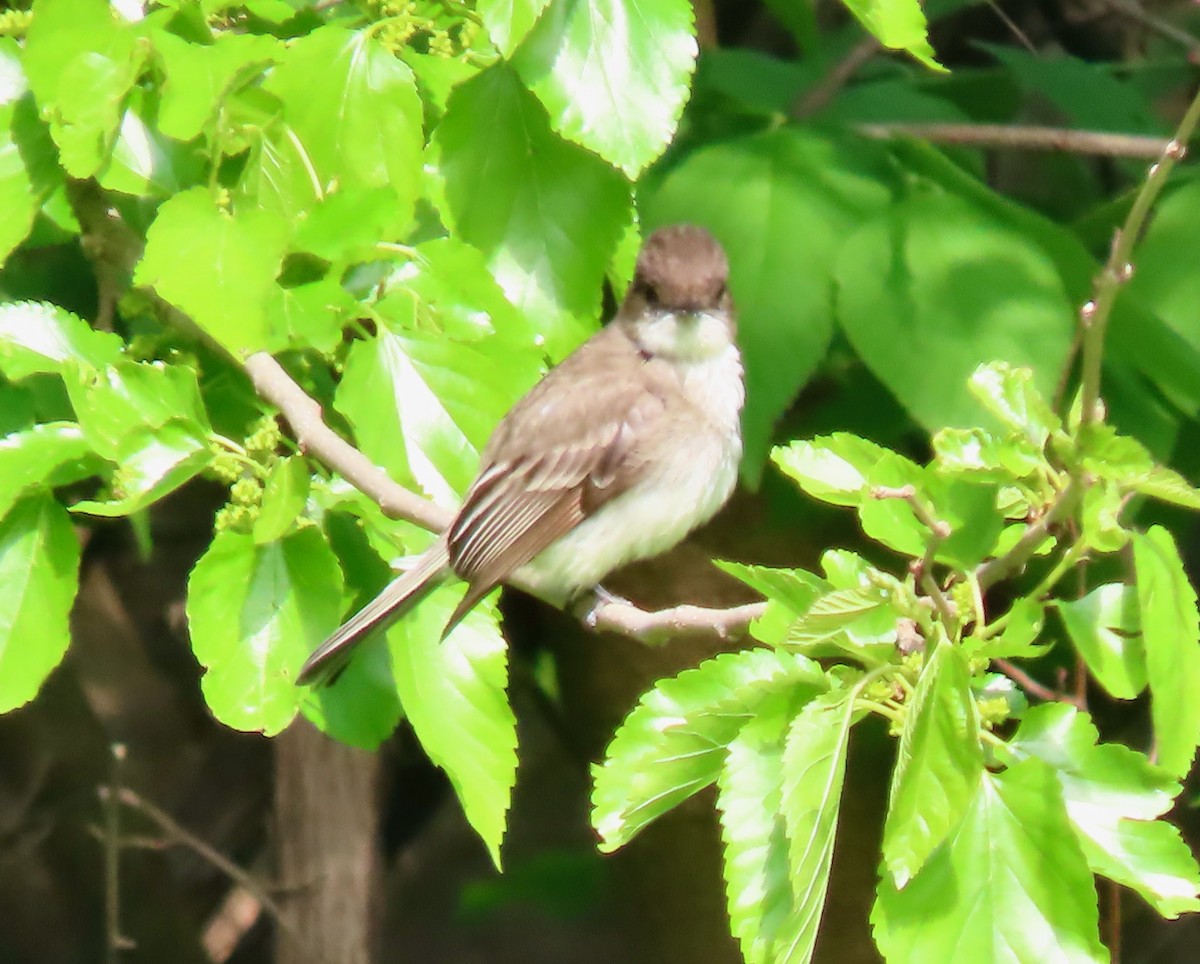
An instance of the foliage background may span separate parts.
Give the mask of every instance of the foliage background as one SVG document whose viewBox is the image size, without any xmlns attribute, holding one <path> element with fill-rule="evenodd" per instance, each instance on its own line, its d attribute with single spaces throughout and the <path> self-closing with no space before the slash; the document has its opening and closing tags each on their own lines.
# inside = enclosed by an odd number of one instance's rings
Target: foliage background
<svg viewBox="0 0 1200 964">
<path fill-rule="evenodd" d="M 702 563 L 712 553 L 756 563 L 812 565 L 826 545 L 862 545 L 847 518 L 799 499 L 765 463 L 772 440 L 846 429 L 920 457 L 933 430 L 977 422 L 966 379 L 985 360 L 1027 365 L 1051 395 L 1097 269 L 1147 161 L 875 139 L 868 124 L 1031 123 L 1153 137 L 1169 134 L 1195 83 L 1191 10 L 1057 4 L 929 4 L 932 48 L 904 4 L 854 8 L 877 33 L 913 56 L 885 53 L 842 8 L 789 3 L 700 5 L 695 77 L 691 8 L 680 2 L 292 4 L 163 3 L 142 18 L 97 0 L 41 0 L 5 14 L 0 42 L 0 291 L 0 381 L 3 612 L 0 669 L 3 863 L 1 957 L 17 960 L 96 960 L 106 944 L 102 849 L 91 832 L 109 816 L 95 792 L 114 778 L 111 743 L 128 747 L 119 781 L 265 880 L 280 873 L 271 853 L 290 832 L 285 760 L 259 735 L 281 732 L 298 712 L 355 745 L 384 745 L 385 768 L 370 771 L 366 839 L 381 840 L 371 877 L 385 942 L 413 959 L 732 960 L 710 804 L 689 806 L 610 863 L 595 856 L 586 826 L 586 769 L 642 689 L 709 652 L 686 642 L 652 654 L 623 639 L 599 642 L 562 617 L 513 598 L 503 610 L 514 656 L 506 661 L 491 607 L 449 651 L 421 651 L 438 604 L 322 696 L 311 698 L 287 681 L 300 659 L 382 576 L 386 560 L 424 545 L 281 438 L 236 360 L 261 349 L 276 353 L 334 423 L 401 483 L 445 506 L 465 486 L 489 427 L 541 372 L 596 327 L 605 283 L 620 292 L 642 228 L 684 219 L 709 224 L 731 251 L 748 373 L 746 491 L 692 548 L 627 577 L 638 602 L 737 602 L 746 597 Z M 1104 386 L 1113 422 L 1192 478 L 1200 387 L 1196 180 L 1185 167 L 1165 194 L 1113 319 Z M 206 960 L 237 895 L 260 905 L 141 811 L 125 829 L 171 842 L 164 853 L 131 849 L 121 857 L 121 927 L 137 944 L 129 959 Z M 826 924 L 829 960 L 874 960 L 868 926 L 889 742 L 880 728 L 857 736 Z M 1187 950 L 1193 923 L 1162 924 L 1139 903 L 1105 896 L 1106 936 L 1124 935 L 1125 960 L 1163 960 Z M 1144 745 L 1148 710 L 1091 694 L 1106 738 Z M 262 906 L 231 953 L 249 962 L 272 952 Z M 1167 521 L 1190 557 L 1193 522 L 1148 506 L 1137 522 Z M 505 796 L 516 779 L 501 879 L 489 868 L 505 830 Z M 452 773 L 481 848 L 430 756 Z M 1053 686 L 1059 666 L 1053 653 L 1035 671 Z"/>
</svg>

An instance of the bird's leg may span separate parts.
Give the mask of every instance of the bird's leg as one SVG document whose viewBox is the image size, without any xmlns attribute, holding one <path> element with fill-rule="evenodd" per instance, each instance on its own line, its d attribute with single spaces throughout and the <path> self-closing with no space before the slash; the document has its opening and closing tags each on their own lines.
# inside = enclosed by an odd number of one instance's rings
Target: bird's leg
<svg viewBox="0 0 1200 964">
<path fill-rule="evenodd" d="M 581 593 L 573 607 L 575 613 L 589 629 L 595 629 L 598 621 L 600 608 L 607 604 L 616 604 L 631 605 L 629 600 L 610 592 L 598 583 L 590 590 Z"/>
</svg>

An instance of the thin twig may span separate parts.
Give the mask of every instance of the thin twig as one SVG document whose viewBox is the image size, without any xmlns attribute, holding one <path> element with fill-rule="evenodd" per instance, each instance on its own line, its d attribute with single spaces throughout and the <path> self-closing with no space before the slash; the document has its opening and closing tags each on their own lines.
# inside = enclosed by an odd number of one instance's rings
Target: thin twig
<svg viewBox="0 0 1200 964">
<path fill-rule="evenodd" d="M 952 533 L 951 527 L 944 521 L 936 518 L 931 510 L 917 494 L 913 485 L 907 485 L 897 488 L 878 486 L 870 490 L 874 499 L 900 499 L 906 501 L 919 521 L 929 530 L 930 535 L 926 542 L 926 549 L 922 559 L 913 564 L 912 570 L 933 601 L 948 635 L 952 634 L 957 621 L 952 607 L 934 578 L 931 571 L 936 550 Z"/>
<path fill-rule="evenodd" d="M 1117 13 L 1157 34 L 1182 46 L 1194 61 L 1200 54 L 1200 41 L 1188 32 L 1148 11 L 1138 0 L 1107 0 L 1108 6 Z"/>
<path fill-rule="evenodd" d="M 789 113 L 795 119 L 803 119 L 815 114 L 828 105 L 859 69 L 874 57 L 882 49 L 877 39 L 870 36 L 854 47 L 840 60 L 820 82 L 802 93 L 797 99 Z"/>
<path fill-rule="evenodd" d="M 1083 491 L 1085 480 L 1073 477 L 1051 505 L 1037 522 L 1027 528 L 1025 532 L 1005 554 L 983 563 L 976 571 L 976 577 L 981 589 L 985 590 L 1008 576 L 1020 571 L 1029 560 L 1051 535 L 1051 529 L 1071 513 Z"/>
<path fill-rule="evenodd" d="M 1139 239 L 1150 212 L 1172 169 L 1186 155 L 1186 146 L 1200 120 L 1200 92 L 1188 108 L 1173 137 L 1163 145 L 1157 162 L 1150 167 L 1147 178 L 1138 193 L 1122 227 L 1115 232 L 1108 260 L 1095 282 L 1093 297 L 1081 310 L 1082 344 L 1081 389 L 1081 429 L 1102 417 L 1099 411 L 1101 370 L 1106 329 L 1118 292 L 1133 274 L 1131 259 L 1133 248 Z"/>
<path fill-rule="evenodd" d="M 946 123 L 871 123 L 857 125 L 855 130 L 867 137 L 885 139 L 906 136 L 936 143 L 993 148 L 1052 151 L 1080 154 L 1149 159 L 1159 158 L 1171 142 L 1157 137 L 1019 125 Z"/>
<path fill-rule="evenodd" d="M 1054 690 L 1037 680 L 1025 671 L 1008 660 L 1000 658 L 993 659 L 991 664 L 1019 685 L 1027 692 L 1043 700 L 1054 702 L 1064 702 L 1079 707 L 1076 698 Z"/>
<path fill-rule="evenodd" d="M 109 786 L 100 788 L 100 795 L 104 810 L 105 826 L 103 838 L 105 862 L 105 888 L 106 964 L 117 964 L 122 951 L 132 949 L 134 943 L 120 932 L 120 861 L 121 843 L 119 794 L 122 790 L 123 769 L 127 751 L 123 743 L 113 743 L 110 747 L 112 766 Z"/>
<path fill-rule="evenodd" d="M 344 440 L 323 421 L 320 405 L 305 392 L 270 354 L 258 351 L 245 359 L 244 366 L 258 394 L 278 407 L 291 426 L 303 450 L 314 454 L 327 466 L 337 471 L 353 485 L 378 504 L 389 517 L 407 520 L 431 531 L 442 531 L 453 518 L 450 511 L 416 495 L 395 482 L 359 450 Z"/>
<path fill-rule="evenodd" d="M 262 885 L 248 873 L 205 841 L 187 830 L 175 821 L 171 816 L 130 788 L 120 787 L 116 795 L 121 804 L 135 810 L 151 821 L 172 842 L 187 847 L 254 896 L 282 929 L 293 932 L 281 909 Z"/>
</svg>

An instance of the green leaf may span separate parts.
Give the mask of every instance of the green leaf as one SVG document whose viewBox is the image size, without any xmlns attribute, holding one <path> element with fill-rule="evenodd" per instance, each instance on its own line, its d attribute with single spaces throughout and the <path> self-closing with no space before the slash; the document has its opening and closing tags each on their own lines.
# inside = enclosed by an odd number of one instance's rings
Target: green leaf
<svg viewBox="0 0 1200 964">
<path fill-rule="evenodd" d="M 28 80 L 60 152 L 61 165 L 75 178 L 85 178 L 96 174 L 107 160 L 121 117 L 124 99 L 140 73 L 144 54 L 133 29 L 113 12 L 106 0 L 39 0 L 25 42 L 23 63 Z"/>
<path fill-rule="evenodd" d="M 411 69 L 394 55 L 370 30 L 348 31 L 337 25 L 323 26 L 291 43 L 281 64 L 273 72 L 264 86 L 283 101 L 285 118 L 303 144 L 324 190 L 330 190 L 335 183 L 342 189 L 385 187 L 395 193 L 397 211 L 393 226 L 396 230 L 406 225 L 419 192 L 424 144 L 422 108 Z"/>
<path fill-rule="evenodd" d="M 868 474 L 869 490 L 863 497 L 859 512 L 864 532 L 893 549 L 912 556 L 922 556 L 932 536 L 929 526 L 917 516 L 910 501 L 906 498 L 890 497 L 878 498 L 871 489 L 895 490 L 912 485 L 917 499 L 924 503 L 936 519 L 948 525 L 951 534 L 937 545 L 934 559 L 962 568 L 971 568 L 992 553 L 1003 527 L 1003 517 L 997 506 L 997 488 L 993 484 L 966 478 L 940 474 L 935 465 L 922 468 L 894 453 L 886 453 L 872 466 Z"/>
<path fill-rule="evenodd" d="M 971 656 L 990 660 L 1001 658 L 1034 658 L 1043 655 L 1053 647 L 1053 643 L 1038 644 L 1037 639 L 1041 632 L 1044 621 L 1043 605 L 1033 598 L 1021 597 L 1014 602 L 1006 615 L 1007 623 L 1000 634 L 987 639 L 968 637 L 963 644 L 964 650 Z"/>
<path fill-rule="evenodd" d="M 1177 472 L 1157 464 L 1151 452 L 1137 440 L 1118 433 L 1112 426 L 1105 424 L 1090 424 L 1079 434 L 1078 445 L 1082 467 L 1088 472 L 1115 484 L 1122 493 L 1137 492 L 1191 509 L 1200 509 L 1200 490 L 1192 486 Z"/>
<path fill-rule="evenodd" d="M 1180 788 L 1167 772 L 1153 765 L 1142 755 L 1120 744 L 1097 744 L 1098 733 L 1088 716 L 1062 703 L 1042 705 L 1028 710 L 1010 744 L 1015 753 L 1036 756 L 1054 768 L 1063 789 L 1068 815 L 1092 870 L 1137 891 L 1164 917 L 1200 910 L 1200 868 L 1175 827 L 1156 818 L 1169 809 Z"/>
<path fill-rule="evenodd" d="M 831 590 L 831 585 L 819 576 L 802 569 L 779 569 L 762 566 L 756 566 L 721 560 L 714 560 L 714 566 L 753 588 L 769 599 L 785 604 L 796 617 L 807 611 L 815 599 Z"/>
<path fill-rule="evenodd" d="M 489 273 L 486 260 L 478 250 L 456 239 L 447 237 L 424 242 L 415 248 L 416 257 L 398 267 L 388 279 L 388 293 L 376 304 L 376 310 L 388 317 L 408 318 L 412 313 L 406 309 L 415 297 L 418 301 L 417 326 L 427 321 L 430 327 L 443 332 L 451 338 L 463 341 L 480 341 L 494 336 L 537 352 L 534 325 L 506 299 L 502 290 Z M 394 298 L 405 302 L 400 311 L 393 310 L 391 303 Z"/>
<path fill-rule="evenodd" d="M 854 700 L 845 692 L 833 692 L 814 700 L 805 707 L 790 725 L 782 758 L 782 795 L 794 900 L 789 917 L 781 927 L 775 960 L 789 964 L 807 964 L 811 959 L 826 896 L 841 797 L 850 728 L 853 722 Z"/>
<path fill-rule="evenodd" d="M 22 155 L 15 124 L 20 89 L 9 99 L 5 99 L 4 92 L 0 90 L 0 210 L 5 213 L 0 222 L 0 265 L 27 236 L 40 205 L 40 201 Z M 14 71 L 20 79 L 20 69 L 15 41 L 10 38 L 0 38 L 0 72 L 6 75 Z"/>
<path fill-rule="evenodd" d="M 31 701 L 47 676 L 61 661 L 70 641 L 68 618 L 77 591 L 80 547 L 68 515 L 48 493 L 40 493 L 17 503 L 0 521 L 0 714 Z"/>
<path fill-rule="evenodd" d="M 301 707 L 304 716 L 333 738 L 350 745 L 373 750 L 390 737 L 403 716 L 385 635 L 378 635 L 360 644 L 353 658 L 332 684 L 308 689 Z M 362 521 L 345 512 L 325 511 L 322 521 L 328 539 L 345 575 L 347 594 L 353 601 L 342 609 L 348 615 L 360 609 L 395 575 L 370 546 Z"/>
<path fill-rule="evenodd" d="M 277 284 L 273 285 L 267 296 L 266 315 L 270 329 L 270 343 L 272 348 L 313 349 L 327 354 L 333 352 L 342 340 L 342 325 L 360 310 L 358 303 L 336 280 L 326 277 L 314 282 L 285 288 Z"/>
<path fill-rule="evenodd" d="M 697 53 L 691 4 L 684 0 L 553 0 L 514 56 L 513 63 L 526 85 L 542 100 L 558 133 L 600 155 L 633 179 L 661 154 L 673 135 L 686 99 Z"/>
<path fill-rule="evenodd" d="M 723 863 L 731 931 L 739 941 L 746 964 L 766 964 L 773 961 L 776 941 L 793 908 L 787 838 L 782 803 L 782 778 L 784 743 L 794 712 L 793 703 L 784 692 L 764 699 L 756 708 L 756 715 L 744 725 L 728 745 L 725 762 L 717 778 L 718 792 L 717 800 L 723 844 Z"/>
<path fill-rule="evenodd" d="M 432 155 L 441 194 L 439 210 L 452 232 L 484 253 L 492 273 L 510 301 L 532 321 L 554 359 L 560 357 L 591 333 L 598 310 L 604 270 L 629 217 L 629 186 L 621 176 L 589 151 L 563 141 L 552 131 L 542 106 L 523 86 L 512 69 L 501 63 L 458 87 L 451 96 L 444 118 L 433 134 Z"/>
<path fill-rule="evenodd" d="M 1129 540 L 1130 531 L 1121 524 L 1121 515 L 1127 506 L 1128 498 L 1120 486 L 1109 481 L 1099 479 L 1084 491 L 1080 512 L 1079 537 L 1086 542 L 1089 548 L 1101 553 L 1112 553 L 1121 550 Z"/>
<path fill-rule="evenodd" d="M 302 214 L 292 245 L 294 249 L 308 252 L 330 262 L 368 260 L 375 255 L 377 242 L 387 237 L 391 226 L 398 221 L 398 202 L 393 192 L 385 187 L 344 189 L 328 194 L 318 203 Z"/>
<path fill-rule="evenodd" d="M 517 766 L 516 721 L 505 695 L 508 677 L 507 648 L 499 629 L 495 604 L 485 603 L 472 610 L 444 641 L 439 642 L 441 630 L 458 598 L 449 587 L 437 590 L 412 613 L 387 632 L 396 684 L 404 711 L 430 760 L 445 770 L 455 788 L 469 823 L 484 842 L 497 868 Z"/>
<path fill-rule="evenodd" d="M 946 71 L 936 60 L 933 48 L 929 45 L 927 22 L 921 4 L 915 0 L 844 0 L 846 6 L 872 35 L 885 47 L 909 52 L 915 59 L 934 70 Z"/>
<path fill-rule="evenodd" d="M 259 514 L 254 521 L 252 533 L 257 544 L 269 543 L 281 538 L 302 520 L 310 484 L 310 474 L 304 458 L 298 456 L 280 458 L 271 468 L 264 485 Z"/>
<path fill-rule="evenodd" d="M 145 252 L 134 273 L 134 283 L 153 287 L 161 297 L 185 311 L 217 341 L 234 353 L 262 349 L 268 338 L 267 302 L 281 265 L 290 226 L 281 215 L 259 208 L 232 215 L 215 205 L 206 189 L 197 187 L 170 198 L 161 207 L 148 232 Z"/>
<path fill-rule="evenodd" d="M 1196 607 L 1196 595 L 1189 582 L 1176 546 L 1169 532 L 1160 526 L 1154 526 L 1145 534 L 1135 533 L 1132 537 L 1136 578 L 1136 589 L 1151 698 L 1151 712 L 1159 764 L 1173 775 L 1182 776 L 1189 771 L 1200 737 L 1200 702 L 1195 697 L 1200 691 L 1200 620 Z"/>
<path fill-rule="evenodd" d="M 1054 264 L 1034 241 L 963 198 L 915 186 L 903 200 L 853 235 L 841 248 L 836 270 L 838 317 L 848 337 L 865 364 L 923 426 L 932 432 L 946 426 L 970 427 L 979 423 L 978 403 L 968 390 L 968 379 L 980 365 L 998 358 L 1033 368 L 1033 386 L 1049 396 L 1069 350 L 1075 323 L 1073 303 Z M 998 408 L 1019 400 L 987 396 Z"/>
<path fill-rule="evenodd" d="M 752 566 L 720 560 L 713 560 L 716 567 L 764 594 L 768 601 L 765 613 L 752 622 L 751 631 L 755 638 L 770 645 L 779 645 L 787 640 L 791 624 L 807 610 L 814 600 L 833 589 L 828 582 L 813 574 L 801 569 L 776 569 L 759 566 Z"/>
<path fill-rule="evenodd" d="M 311 526 L 270 545 L 256 545 L 252 537 L 229 530 L 219 532 L 188 578 L 187 614 L 193 649 L 205 672 L 200 685 L 213 716 L 231 728 L 274 735 L 284 729 L 294 717 L 305 692 L 294 685 L 293 678 L 303 660 L 339 623 L 342 576 L 335 557 L 318 529 Z"/>
<path fill-rule="evenodd" d="M 997 59 L 1037 101 L 1055 104 L 1078 128 L 1125 132 L 1132 134 L 1163 135 L 1167 130 L 1147 97 L 1134 82 L 1098 63 L 1092 63 L 1060 53 L 1056 56 L 1048 52 L 1034 53 L 1014 47 L 980 43 L 981 47 Z M 1142 252 L 1139 248 L 1139 271 Z"/>
<path fill-rule="evenodd" d="M 795 620 L 788 629 L 784 644 L 811 656 L 835 655 L 839 652 L 849 652 L 862 660 L 872 663 L 884 661 L 893 652 L 896 639 L 896 625 L 899 615 L 892 606 L 888 592 L 879 586 L 868 585 L 826 593 L 815 600 L 802 616 Z"/>
<path fill-rule="evenodd" d="M 46 373 L 60 374 L 63 361 L 74 359 L 99 367 L 120 357 L 122 342 L 117 335 L 92 330 L 82 319 L 68 311 L 52 304 L 33 302 L 14 302 L 0 305 L 0 370 L 7 378 L 17 381 L 33 374 Z"/>
<path fill-rule="evenodd" d="M 1008 427 L 1020 431 L 1028 442 L 1040 452 L 1051 433 L 1061 429 L 1061 423 L 1034 383 L 1034 372 L 1028 368 L 1014 368 L 1006 362 L 993 362 L 979 366 L 972 374 L 969 383 L 970 390 L 989 411 Z"/>
<path fill-rule="evenodd" d="M 92 472 L 83 462 L 92 450 L 77 425 L 69 422 L 53 422 L 12 433 L 0 439 L 0 517 L 4 516 L 23 494 L 38 486 L 48 487 L 88 476 Z"/>
<path fill-rule="evenodd" d="M 179 191 L 185 183 L 193 183 L 201 176 L 200 165 L 195 155 L 167 139 L 142 117 L 152 117 L 153 106 L 144 103 L 147 99 L 139 93 L 128 108 L 123 112 L 108 164 L 98 179 L 100 186 L 110 192 L 164 198 Z"/>
<path fill-rule="evenodd" d="M 902 889 L 921 869 L 932 852 L 952 833 L 967 810 L 984 766 L 978 735 L 979 725 L 967 664 L 960 651 L 952 644 L 942 643 L 929 656 L 908 707 L 894 771 L 883 841 L 883 858 L 897 888 Z"/>
<path fill-rule="evenodd" d="M 64 380 L 80 426 L 92 450 L 118 466 L 110 482 L 113 499 L 105 501 L 80 501 L 71 509 L 101 516 L 126 515 L 145 507 L 186 482 L 204 468 L 211 459 L 208 440 L 211 430 L 194 372 L 181 364 L 121 362 L 98 369 L 77 364 Z"/>
<path fill-rule="evenodd" d="M 321 182 L 306 148 L 293 127 L 281 115 L 280 101 L 259 88 L 249 88 L 228 98 L 226 113 L 229 124 L 239 137 L 244 137 L 249 147 L 247 159 L 233 193 L 236 209 L 258 206 L 282 216 L 294 223 L 325 196 L 325 185 Z"/>
<path fill-rule="evenodd" d="M 478 456 L 495 424 L 535 381 L 538 369 L 529 354 L 490 344 L 486 350 L 418 332 L 396 333 L 382 330 L 375 338 L 353 345 L 334 402 L 350 422 L 362 450 L 399 479 L 415 481 L 428 496 L 451 506 L 472 481 L 478 465 Z"/>
<path fill-rule="evenodd" d="M 896 455 L 889 450 L 870 441 L 848 433 L 834 433 L 808 441 L 794 441 L 785 447 L 779 446 L 772 450 L 770 459 L 811 497 L 836 505 L 859 506 L 868 490 L 868 476 L 873 466 L 883 457 Z"/>
<path fill-rule="evenodd" d="M 476 10 L 490 37 L 502 55 L 509 58 L 529 32 L 550 0 L 478 0 Z"/>
<path fill-rule="evenodd" d="M 770 448 L 774 425 L 825 355 L 833 330 L 834 309 L 832 272 L 843 243 L 866 219 L 891 205 L 893 173 L 885 154 L 860 139 L 852 140 L 808 129 L 781 127 L 766 132 L 726 140 L 693 152 L 673 168 L 652 193 L 638 194 L 644 223 L 648 228 L 681 221 L 701 224 L 711 229 L 731 255 L 731 288 L 739 311 L 738 338 L 745 362 L 747 397 L 743 420 L 745 451 L 743 477 L 755 483 Z"/>
<path fill-rule="evenodd" d="M 754 717 L 756 704 L 774 691 L 794 691 L 799 702 L 827 688 L 819 666 L 802 656 L 758 649 L 720 655 L 672 678 L 660 680 L 627 716 L 607 748 L 603 765 L 593 768 L 592 823 L 601 837 L 600 849 L 608 853 L 627 843 L 650 822 L 713 782 L 720 772 L 726 747 L 746 723 Z"/>
<path fill-rule="evenodd" d="M 216 35 L 213 43 L 205 45 L 191 43 L 164 30 L 152 33 L 153 44 L 165 71 L 157 128 L 164 134 L 181 141 L 190 141 L 201 133 L 221 108 L 230 89 L 249 80 L 283 55 L 284 48 L 278 40 L 270 36 L 222 32 Z"/>
<path fill-rule="evenodd" d="M 1099 683 L 1114 697 L 1127 700 L 1136 698 L 1147 685 L 1146 654 L 1140 629 L 1137 591 L 1133 587 L 1117 584 L 1107 584 L 1098 587 L 1079 600 L 1057 600 L 1053 602 L 1074 645 Z"/>
<path fill-rule="evenodd" d="M 1138 247 L 1137 269 L 1128 287 L 1129 294 L 1160 318 L 1195 349 L 1200 350 L 1200 276 L 1192 270 L 1193 260 L 1189 256 L 1200 242 L 1200 226 L 1195 215 L 1200 208 L 1200 180 L 1192 179 L 1167 192 L 1155 205 L 1155 212 Z"/>
<path fill-rule="evenodd" d="M 1047 465 L 1042 453 L 1023 436 L 1017 435 L 1002 438 L 982 429 L 955 429 L 945 428 L 935 433 L 932 442 L 938 471 L 944 474 L 962 474 L 976 481 L 1006 484 L 1029 478 Z"/>
<path fill-rule="evenodd" d="M 1013 964 L 1052 964 L 1056 962 L 1105 962 L 1109 958 L 1098 938 L 1097 900 L 1092 876 L 1071 828 L 1055 773 L 1039 760 L 1027 759 L 1000 774 L 981 773 L 968 809 L 958 828 L 930 858 L 920 873 L 901 890 L 885 875 L 871 916 L 876 942 L 885 959 L 896 962 L 934 961 L 1009 962 Z"/>
</svg>

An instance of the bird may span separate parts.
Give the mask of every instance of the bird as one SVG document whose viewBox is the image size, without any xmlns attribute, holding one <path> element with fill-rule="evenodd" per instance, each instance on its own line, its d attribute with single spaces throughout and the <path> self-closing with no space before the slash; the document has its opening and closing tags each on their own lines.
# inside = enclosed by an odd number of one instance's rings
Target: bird
<svg viewBox="0 0 1200 964">
<path fill-rule="evenodd" d="M 467 583 L 467 591 L 447 623 L 442 638 L 490 591 L 520 571 L 567 600 L 599 586 L 603 578 L 620 566 L 665 552 L 720 510 L 735 488 L 742 451 L 740 416 L 746 394 L 726 255 L 720 243 L 704 228 L 687 223 L 658 228 L 643 241 L 628 290 L 614 317 L 531 388 L 498 423 L 481 454 L 479 470 L 450 525 L 421 556 L 313 651 L 296 677 L 301 686 L 330 682 L 343 670 L 356 644 L 391 624 L 452 576 Z"/>
</svg>

